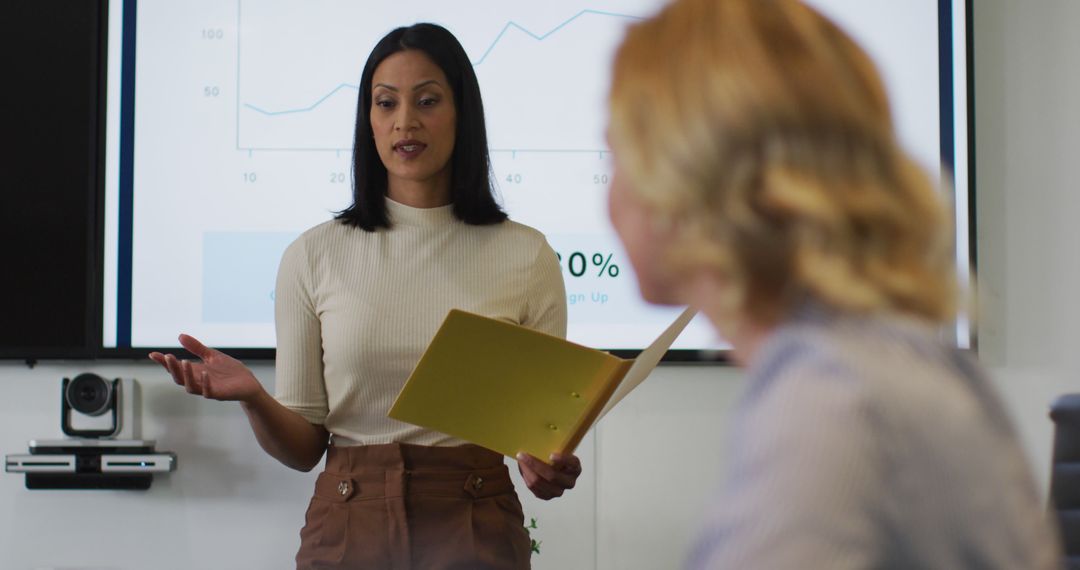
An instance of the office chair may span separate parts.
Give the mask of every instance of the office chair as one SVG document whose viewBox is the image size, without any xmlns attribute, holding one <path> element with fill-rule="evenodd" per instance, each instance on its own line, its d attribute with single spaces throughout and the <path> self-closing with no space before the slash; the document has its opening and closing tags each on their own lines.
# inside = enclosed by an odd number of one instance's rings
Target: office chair
<svg viewBox="0 0 1080 570">
<path fill-rule="evenodd" d="M 1050 499 L 1052 508 L 1056 511 L 1067 561 L 1066 566 L 1068 570 L 1080 570 L 1080 394 L 1067 394 L 1059 397 L 1051 404 L 1050 415 L 1055 424 L 1055 430 L 1050 489 Z"/>
</svg>

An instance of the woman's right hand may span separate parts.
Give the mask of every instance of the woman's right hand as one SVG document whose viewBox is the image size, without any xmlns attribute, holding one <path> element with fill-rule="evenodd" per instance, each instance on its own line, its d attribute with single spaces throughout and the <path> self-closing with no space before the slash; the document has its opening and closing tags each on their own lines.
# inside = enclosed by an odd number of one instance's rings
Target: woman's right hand
<svg viewBox="0 0 1080 570">
<path fill-rule="evenodd" d="M 170 373 L 177 384 L 183 386 L 189 393 L 199 395 L 209 399 L 248 402 L 253 401 L 264 389 L 251 371 L 241 362 L 217 350 L 207 347 L 195 338 L 181 333 L 179 340 L 182 346 L 201 360 L 201 362 L 177 359 L 174 355 L 155 352 L 149 354 L 150 359 L 162 365 Z"/>
</svg>

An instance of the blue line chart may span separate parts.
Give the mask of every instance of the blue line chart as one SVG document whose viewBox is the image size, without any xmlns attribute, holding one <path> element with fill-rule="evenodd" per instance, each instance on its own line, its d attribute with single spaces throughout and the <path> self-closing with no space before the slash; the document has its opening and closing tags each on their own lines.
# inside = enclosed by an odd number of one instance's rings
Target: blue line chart
<svg viewBox="0 0 1080 570">
<path fill-rule="evenodd" d="M 590 15 L 637 21 L 645 19 L 644 17 L 620 13 L 590 9 L 584 9 L 544 33 L 540 34 L 534 32 L 513 21 L 508 21 L 480 57 L 472 63 L 474 67 L 482 65 L 508 32 L 512 29 L 518 30 L 537 41 L 543 41 L 575 21 L 584 16 Z M 272 111 L 247 103 L 242 103 L 244 107 L 266 116 L 276 116 L 311 112 L 331 97 L 344 89 L 349 89 L 355 91 L 359 89 L 359 84 L 341 83 L 330 91 L 309 105 L 297 108 Z"/>
<path fill-rule="evenodd" d="M 525 28 L 513 21 L 508 21 L 494 40 L 479 59 L 472 63 L 474 67 L 481 65 L 487 58 L 492 51 L 501 40 L 508 30 L 515 28 L 538 41 L 542 41 L 563 28 L 572 22 L 585 15 L 594 15 L 631 20 L 643 20 L 643 17 L 611 12 L 588 9 L 583 9 L 572 17 L 559 24 L 544 34 L 537 34 Z"/>
<path fill-rule="evenodd" d="M 359 90 L 359 86 L 354 84 L 342 83 L 307 107 L 277 111 L 268 111 L 244 102 L 243 106 L 253 110 L 264 115 L 272 116 L 292 114 L 309 112 L 313 110 L 325 101 L 343 89 Z"/>
</svg>

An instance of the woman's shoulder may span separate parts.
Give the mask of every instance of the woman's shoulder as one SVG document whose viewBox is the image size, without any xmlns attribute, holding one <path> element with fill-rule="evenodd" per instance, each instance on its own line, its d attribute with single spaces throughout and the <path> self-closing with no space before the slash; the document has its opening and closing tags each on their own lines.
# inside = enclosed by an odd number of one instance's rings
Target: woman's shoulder
<svg viewBox="0 0 1080 570">
<path fill-rule="evenodd" d="M 890 409 L 907 409 L 947 407 L 950 403 L 949 393 L 962 399 L 985 388 L 985 372 L 959 349 L 943 340 L 936 327 L 928 323 L 890 316 L 878 317 L 854 317 L 842 315 L 817 318 L 807 318 L 781 326 L 763 346 L 750 374 L 752 392 L 759 395 L 794 392 L 798 400 L 800 390 L 834 389 L 851 393 L 864 403 L 888 402 Z"/>
<path fill-rule="evenodd" d="M 301 260 L 310 261 L 313 256 L 325 256 L 341 248 L 337 247 L 357 238 L 366 233 L 362 229 L 345 224 L 335 218 L 316 225 L 300 233 L 286 248 L 283 255 L 283 260 Z"/>
<path fill-rule="evenodd" d="M 293 242 L 292 246 L 301 246 L 321 250 L 326 246 L 344 240 L 353 240 L 361 238 L 365 235 L 374 235 L 379 232 L 367 232 L 357 227 L 348 224 L 338 219 L 331 219 L 314 226 L 302 232 Z"/>
<path fill-rule="evenodd" d="M 537 229 L 522 223 L 507 219 L 501 223 L 485 226 L 476 226 L 484 229 L 497 235 L 499 239 L 506 239 L 511 240 L 523 246 L 528 246 L 534 249 L 539 247 L 547 243 L 547 239 L 543 233 Z"/>
<path fill-rule="evenodd" d="M 298 237 L 296 241 L 310 242 L 331 239 L 336 239 L 341 236 L 350 235 L 355 232 L 362 231 L 358 228 L 347 224 L 340 220 L 335 218 L 320 223 L 302 232 Z"/>
<path fill-rule="evenodd" d="M 912 360 L 937 359 L 944 353 L 951 352 L 948 344 L 942 340 L 938 330 L 933 324 L 910 317 L 888 314 L 856 315 L 812 307 L 798 310 L 792 318 L 775 328 L 767 345 L 772 345 L 772 350 L 766 350 L 774 359 L 785 353 L 801 354 L 805 359 L 855 363 L 871 360 L 878 362 L 890 358 L 903 358 Z"/>
</svg>

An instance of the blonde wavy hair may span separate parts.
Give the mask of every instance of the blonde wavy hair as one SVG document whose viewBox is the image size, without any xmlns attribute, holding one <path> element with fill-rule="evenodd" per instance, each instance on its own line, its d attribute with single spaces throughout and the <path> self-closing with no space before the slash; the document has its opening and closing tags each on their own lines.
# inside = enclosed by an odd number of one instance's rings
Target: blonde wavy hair
<svg viewBox="0 0 1080 570">
<path fill-rule="evenodd" d="M 942 322 L 955 316 L 956 288 L 949 212 L 929 178 L 899 147 L 884 86 L 868 55 L 832 22 L 797 0 L 677 0 L 654 17 L 631 27 L 617 53 L 610 96 L 609 140 L 632 190 L 650 205 L 658 223 L 678 230 L 677 270 L 711 271 L 724 278 L 728 313 L 774 324 L 807 298 L 841 310 L 859 312 L 893 311 Z"/>
</svg>

